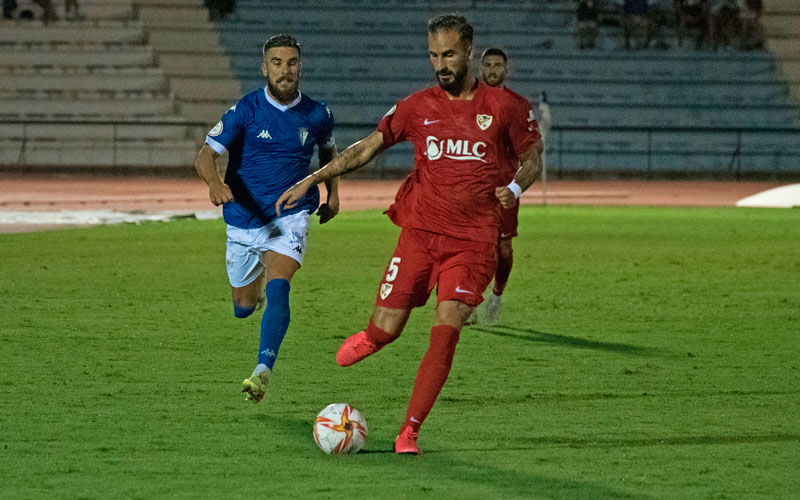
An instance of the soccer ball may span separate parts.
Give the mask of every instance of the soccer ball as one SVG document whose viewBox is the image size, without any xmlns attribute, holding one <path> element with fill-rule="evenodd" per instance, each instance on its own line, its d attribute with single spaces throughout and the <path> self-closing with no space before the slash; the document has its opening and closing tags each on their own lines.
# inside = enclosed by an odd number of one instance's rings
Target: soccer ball
<svg viewBox="0 0 800 500">
<path fill-rule="evenodd" d="M 319 448 L 327 454 L 356 453 L 364 446 L 367 435 L 367 424 L 360 412 L 348 404 L 342 403 L 335 403 L 327 406 L 317 415 L 313 432 L 314 438 Z"/>
</svg>

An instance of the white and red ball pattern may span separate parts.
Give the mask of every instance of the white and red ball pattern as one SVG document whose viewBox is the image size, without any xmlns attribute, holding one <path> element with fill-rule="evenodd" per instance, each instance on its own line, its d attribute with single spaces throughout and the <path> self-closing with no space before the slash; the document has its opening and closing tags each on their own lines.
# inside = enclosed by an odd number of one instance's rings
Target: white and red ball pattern
<svg viewBox="0 0 800 500">
<path fill-rule="evenodd" d="M 327 406 L 316 417 L 313 434 L 318 447 L 327 454 L 357 453 L 364 445 L 367 435 L 367 424 L 360 412 L 348 404 L 342 403 L 335 403 Z"/>
</svg>

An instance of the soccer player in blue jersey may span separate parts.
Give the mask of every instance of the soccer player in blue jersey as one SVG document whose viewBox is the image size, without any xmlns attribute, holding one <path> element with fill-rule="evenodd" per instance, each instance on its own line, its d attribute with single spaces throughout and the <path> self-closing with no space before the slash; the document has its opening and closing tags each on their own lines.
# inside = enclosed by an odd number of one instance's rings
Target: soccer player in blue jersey
<svg viewBox="0 0 800 500">
<path fill-rule="evenodd" d="M 296 39 L 288 35 L 277 35 L 268 39 L 263 46 L 262 72 L 266 79 L 267 86 L 248 93 L 224 114 L 220 122 L 210 130 L 195 160 L 196 171 L 209 187 L 209 198 L 214 205 L 223 205 L 223 216 L 227 225 L 226 260 L 236 318 L 247 318 L 255 311 L 261 298 L 261 288 L 265 280 L 266 307 L 262 319 L 257 365 L 251 376 L 243 381 L 242 390 L 248 399 L 256 403 L 262 399 L 290 319 L 289 300 L 290 281 L 301 265 L 305 251 L 309 214 L 316 210 L 323 224 L 338 214 L 339 204 L 336 178 L 327 183 L 327 202 L 319 207 L 320 195 L 317 189 L 309 190 L 300 203 L 277 216 L 274 205 L 283 192 L 310 173 L 310 162 L 316 145 L 320 164 L 325 165 L 337 155 L 332 133 L 334 122 L 328 106 L 303 95 L 299 90 L 301 68 L 300 47 Z M 215 159 L 226 151 L 230 154 L 224 181 L 217 171 Z"/>
</svg>

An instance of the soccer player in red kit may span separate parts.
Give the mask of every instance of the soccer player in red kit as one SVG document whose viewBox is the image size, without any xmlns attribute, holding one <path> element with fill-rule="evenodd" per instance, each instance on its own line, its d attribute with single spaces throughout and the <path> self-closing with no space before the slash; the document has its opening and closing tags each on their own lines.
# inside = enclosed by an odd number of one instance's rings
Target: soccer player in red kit
<svg viewBox="0 0 800 500">
<path fill-rule="evenodd" d="M 329 163 L 283 193 L 276 204 L 277 210 L 293 208 L 309 187 L 365 165 L 380 151 L 407 139 L 415 145 L 414 169 L 401 186 L 387 215 L 403 229 L 379 287 L 375 308 L 367 328 L 345 340 L 335 358 L 342 367 L 354 364 L 399 338 L 413 308 L 424 305 L 433 288 L 437 286 L 437 306 L 428 349 L 421 361 L 404 421 L 394 445 L 397 453 L 420 454 L 417 444 L 418 430 L 429 413 L 448 376 L 461 329 L 474 308 L 482 301 L 482 294 L 494 275 L 500 208 L 514 206 L 521 192 L 528 188 L 539 175 L 540 157 L 535 145 L 540 138 L 531 110 L 523 109 L 504 92 L 481 83 L 472 74 L 468 64 L 472 54 L 472 28 L 461 16 L 445 15 L 428 20 L 429 56 L 440 85 L 417 92 L 393 106 L 370 135 L 346 149 Z M 510 183 L 503 160 L 508 151 L 515 151 L 520 166 Z"/>
<path fill-rule="evenodd" d="M 495 325 L 499 319 L 501 303 L 501 298 L 507 284 L 513 264 L 513 253 L 512 238 L 517 236 L 519 204 L 515 204 L 513 208 L 501 209 L 499 237 L 497 241 L 498 261 L 494 276 L 494 282 L 491 293 L 488 297 L 483 321 L 488 325 Z M 528 100 L 512 91 L 505 86 L 505 81 L 508 71 L 508 58 L 504 51 L 498 48 L 487 48 L 481 56 L 481 75 L 484 83 L 492 87 L 502 89 L 523 108 L 530 109 Z M 508 177 L 513 178 L 517 169 L 517 159 L 512 150 L 509 155 L 508 168 Z M 541 139 L 535 144 L 540 154 L 543 150 L 543 144 Z M 476 316 L 474 312 L 469 323 L 476 323 Z"/>
</svg>

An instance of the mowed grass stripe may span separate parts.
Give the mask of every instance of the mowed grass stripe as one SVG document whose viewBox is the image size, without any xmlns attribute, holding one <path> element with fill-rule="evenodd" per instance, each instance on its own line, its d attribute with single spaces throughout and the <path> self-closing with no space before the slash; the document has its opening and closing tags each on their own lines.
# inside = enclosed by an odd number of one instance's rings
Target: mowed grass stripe
<svg viewBox="0 0 800 500">
<path fill-rule="evenodd" d="M 0 498 L 339 498 L 345 495 L 361 498 L 793 498 L 800 487 L 796 472 L 800 466 L 800 360 L 800 212 L 790 210 L 654 208 L 522 207 L 514 264 L 499 326 L 464 328 L 451 376 L 421 434 L 422 458 L 396 457 L 390 452 L 431 327 L 434 301 L 414 312 L 402 338 L 375 356 L 345 370 L 335 365 L 334 354 L 342 339 L 366 325 L 382 273 L 399 232 L 379 211 L 344 213 L 327 226 L 312 226 L 306 262 L 291 285 L 292 320 L 266 400 L 257 406 L 245 402 L 238 390 L 254 362 L 260 318 L 234 320 L 224 266 L 224 225 L 219 221 L 192 221 L 88 228 L 0 236 Z M 365 415 L 371 430 L 365 454 L 334 458 L 317 451 L 310 433 L 313 417 L 326 403 L 349 401 Z"/>
</svg>

